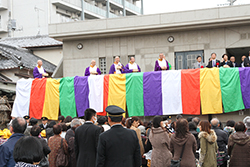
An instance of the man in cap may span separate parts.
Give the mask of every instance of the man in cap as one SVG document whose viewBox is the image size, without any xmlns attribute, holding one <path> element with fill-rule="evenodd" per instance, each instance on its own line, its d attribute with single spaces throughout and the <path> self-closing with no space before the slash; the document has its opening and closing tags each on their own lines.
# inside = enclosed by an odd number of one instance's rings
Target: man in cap
<svg viewBox="0 0 250 167">
<path fill-rule="evenodd" d="M 42 120 L 42 124 L 39 125 L 41 129 L 42 130 L 47 129 L 48 122 L 48 118 L 46 117 L 42 117 L 41 120 Z"/>
<path fill-rule="evenodd" d="M 123 116 L 124 110 L 117 106 L 109 106 L 105 109 L 108 114 L 108 121 L 111 126 L 111 129 L 101 134 L 99 140 L 98 144 L 97 153 L 96 167 L 132 167 L 140 167 L 141 165 L 141 160 L 140 147 L 138 139 L 136 134 L 134 130 L 127 129 L 122 127 L 121 123 Z"/>
<path fill-rule="evenodd" d="M 27 124 L 28 127 L 29 125 L 30 117 L 27 115 L 26 114 L 23 118 L 26 120 Z"/>
<path fill-rule="evenodd" d="M 90 66 L 86 68 L 85 72 L 85 76 L 96 75 L 101 75 L 101 71 L 100 70 L 96 65 L 96 61 L 94 59 L 93 61 L 92 59 L 91 64 Z"/>
<path fill-rule="evenodd" d="M 46 72 L 42 66 L 43 63 L 42 60 L 38 60 L 37 62 L 37 66 L 34 68 L 33 73 L 33 77 L 36 78 L 43 78 L 48 76 L 48 72 L 47 74 Z"/>
<path fill-rule="evenodd" d="M 77 167 L 83 167 L 81 166 L 88 167 L 94 167 L 96 162 L 97 145 L 98 143 L 99 136 L 101 132 L 101 128 L 95 125 L 94 125 L 97 121 L 97 115 L 95 110 L 90 108 L 87 108 L 84 113 L 86 122 L 81 126 L 76 129 L 75 134 L 75 147 L 76 159 Z"/>
</svg>

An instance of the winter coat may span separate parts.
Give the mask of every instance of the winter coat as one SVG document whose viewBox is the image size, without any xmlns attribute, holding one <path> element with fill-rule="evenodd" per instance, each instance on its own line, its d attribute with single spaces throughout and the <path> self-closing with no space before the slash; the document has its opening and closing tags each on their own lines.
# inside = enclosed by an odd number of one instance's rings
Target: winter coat
<svg viewBox="0 0 250 167">
<path fill-rule="evenodd" d="M 169 167 L 171 162 L 172 155 L 170 151 L 170 139 L 168 133 L 161 128 L 162 127 L 156 128 L 152 127 L 152 129 L 149 136 L 149 139 L 151 143 L 153 148 L 152 152 L 151 161 L 151 167 Z"/>
<path fill-rule="evenodd" d="M 228 148 L 228 153 L 231 157 L 229 166 L 232 167 L 249 167 L 250 165 L 250 136 L 248 136 L 243 132 L 236 132 L 229 137 Z"/>
<path fill-rule="evenodd" d="M 173 160 L 179 160 L 180 158 L 183 147 L 184 144 L 186 143 L 183 153 L 183 155 L 181 161 L 180 166 L 191 167 L 196 167 L 195 155 L 197 147 L 197 145 L 195 137 L 190 133 L 189 133 L 183 138 L 177 138 L 175 134 L 171 136 L 170 147 L 170 151 L 171 151 L 173 156 Z"/>
<path fill-rule="evenodd" d="M 210 134 L 206 133 L 208 132 L 202 131 L 199 133 L 200 143 L 200 147 L 201 149 L 199 161 L 202 167 L 217 167 L 217 159 L 216 154 L 218 149 L 217 142 L 217 137 L 214 131 L 212 129 Z"/>
<path fill-rule="evenodd" d="M 220 152 L 224 151 L 226 154 L 227 150 L 226 147 L 228 143 L 228 133 L 221 129 L 219 128 L 221 127 L 217 127 L 213 128 L 213 127 L 211 128 L 215 131 L 217 138 L 217 142 L 219 149 Z"/>
<path fill-rule="evenodd" d="M 132 125 L 130 129 L 134 130 L 136 132 L 139 142 L 141 155 L 145 154 L 144 153 L 144 146 L 142 142 L 141 134 L 141 130 L 133 126 Z"/>
</svg>

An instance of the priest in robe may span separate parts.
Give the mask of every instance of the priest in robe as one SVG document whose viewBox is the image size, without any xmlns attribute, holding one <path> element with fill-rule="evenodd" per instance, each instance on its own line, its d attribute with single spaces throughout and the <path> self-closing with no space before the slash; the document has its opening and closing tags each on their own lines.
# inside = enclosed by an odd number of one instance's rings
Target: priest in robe
<svg viewBox="0 0 250 167">
<path fill-rule="evenodd" d="M 48 72 L 47 74 L 46 72 L 42 66 L 43 63 L 42 60 L 38 60 L 37 62 L 37 66 L 34 68 L 33 73 L 33 77 L 36 78 L 43 78 L 48 76 Z"/>
<path fill-rule="evenodd" d="M 96 75 L 101 75 L 101 71 L 100 70 L 96 65 L 96 61 L 94 59 L 93 61 L 92 59 L 91 64 L 90 66 L 86 68 L 85 72 L 85 76 Z"/>
<path fill-rule="evenodd" d="M 163 57 L 165 57 L 163 53 L 162 52 L 159 56 L 159 58 L 157 61 L 156 59 L 155 66 L 154 72 L 155 71 L 170 70 L 170 67 L 168 61 Z"/>
<path fill-rule="evenodd" d="M 135 63 L 135 59 L 136 58 L 132 57 L 131 56 L 130 61 L 125 67 L 125 69 L 126 73 L 141 72 L 141 70 L 138 64 Z"/>
<path fill-rule="evenodd" d="M 120 74 L 125 73 L 125 71 L 124 66 L 120 63 L 120 59 L 117 55 L 115 58 L 115 60 L 114 64 L 111 65 L 110 69 L 109 74 Z"/>
</svg>

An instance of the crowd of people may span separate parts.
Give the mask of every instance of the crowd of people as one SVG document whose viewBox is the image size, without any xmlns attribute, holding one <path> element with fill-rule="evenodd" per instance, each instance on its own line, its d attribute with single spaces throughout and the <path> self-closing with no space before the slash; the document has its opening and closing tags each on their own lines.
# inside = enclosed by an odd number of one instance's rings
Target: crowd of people
<svg viewBox="0 0 250 167">
<path fill-rule="evenodd" d="M 241 58 L 241 63 L 237 63 L 234 56 L 229 57 L 227 54 L 223 54 L 222 57 L 221 61 L 217 59 L 217 55 L 216 53 L 212 53 L 210 58 L 208 64 L 203 63 L 202 58 L 201 56 L 197 56 L 196 61 L 192 66 L 193 69 L 202 68 L 206 68 L 221 67 L 228 68 L 233 67 L 231 68 L 240 67 L 250 67 L 250 52 L 249 50 L 249 55 L 247 58 L 244 54 Z M 110 66 L 109 74 L 119 74 L 128 73 L 141 72 L 141 69 L 139 65 L 135 62 L 135 58 L 134 57 L 130 57 L 130 62 L 124 66 L 120 61 L 120 57 L 116 55 L 114 63 Z M 172 68 L 171 64 L 167 61 L 165 55 L 162 53 L 159 54 L 159 59 L 156 60 L 155 63 L 154 71 L 162 71 L 171 70 Z M 34 78 L 41 78 L 48 77 L 48 75 L 42 66 L 42 61 L 38 59 L 37 66 L 33 69 L 33 74 Z M 96 61 L 92 60 L 90 64 L 91 65 L 87 67 L 85 71 L 84 76 L 97 75 L 101 75 L 102 73 L 100 69 L 96 66 Z"/>
<path fill-rule="evenodd" d="M 206 120 L 201 120 L 197 117 L 189 117 L 185 120 L 182 115 L 176 115 L 176 121 L 172 121 L 171 116 L 155 116 L 151 122 L 142 122 L 139 117 L 123 118 L 124 110 L 116 106 L 109 106 L 106 110 L 109 116 L 97 116 L 96 111 L 88 108 L 85 112 L 85 119 L 60 116 L 58 118 L 58 122 L 52 121 L 48 122 L 46 117 L 41 118 L 42 124 L 38 125 L 38 120 L 27 116 L 14 118 L 10 123 L 8 129 L 0 130 L 0 167 L 49 167 L 57 167 L 61 166 L 76 167 L 114 167 L 118 166 L 131 167 L 166 167 L 178 164 L 185 167 L 194 167 L 198 166 L 205 167 L 227 167 L 229 163 L 229 167 L 250 167 L 250 117 L 248 116 L 241 122 L 236 122 L 232 120 L 228 120 L 224 128 L 222 124 L 217 118 L 213 118 L 210 122 Z"/>
</svg>

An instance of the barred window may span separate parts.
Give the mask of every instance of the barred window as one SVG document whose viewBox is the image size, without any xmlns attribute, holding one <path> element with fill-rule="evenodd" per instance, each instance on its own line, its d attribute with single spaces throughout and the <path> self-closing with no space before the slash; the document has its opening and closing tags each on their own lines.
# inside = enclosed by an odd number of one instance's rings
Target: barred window
<svg viewBox="0 0 250 167">
<path fill-rule="evenodd" d="M 106 58 L 104 57 L 100 57 L 102 58 L 99 58 L 100 69 L 102 74 L 106 74 Z"/>
</svg>

